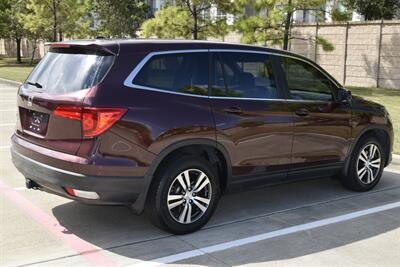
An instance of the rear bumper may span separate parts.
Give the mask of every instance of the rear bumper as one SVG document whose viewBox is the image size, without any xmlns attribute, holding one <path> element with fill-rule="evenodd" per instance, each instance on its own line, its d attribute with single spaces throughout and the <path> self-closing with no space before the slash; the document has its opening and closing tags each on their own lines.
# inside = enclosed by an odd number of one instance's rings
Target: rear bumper
<svg viewBox="0 0 400 267">
<path fill-rule="evenodd" d="M 23 147 L 15 141 L 14 136 L 11 149 L 12 161 L 16 168 L 27 178 L 39 185 L 39 189 L 44 191 L 76 200 L 91 204 L 124 205 L 133 205 L 145 189 L 145 177 L 137 177 L 125 176 L 121 177 L 99 176 L 87 175 L 60 168 L 58 163 L 56 167 L 45 163 L 52 162 L 51 160 L 40 161 L 32 158 L 31 153 L 39 153 L 30 149 L 28 153 L 24 153 L 27 148 Z M 72 196 L 68 194 L 65 188 L 70 188 L 85 191 L 96 192 L 100 199 L 89 199 Z M 77 164 L 69 161 L 65 161 L 65 166 L 69 166 L 72 164 Z"/>
</svg>

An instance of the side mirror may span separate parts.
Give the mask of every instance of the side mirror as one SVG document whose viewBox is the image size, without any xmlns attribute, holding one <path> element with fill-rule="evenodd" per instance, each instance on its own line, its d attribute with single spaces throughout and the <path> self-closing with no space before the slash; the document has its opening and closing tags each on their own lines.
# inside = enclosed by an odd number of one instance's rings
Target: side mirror
<svg viewBox="0 0 400 267">
<path fill-rule="evenodd" d="M 338 91 L 338 101 L 344 103 L 350 103 L 352 99 L 352 95 L 351 91 L 344 88 L 339 88 Z"/>
</svg>

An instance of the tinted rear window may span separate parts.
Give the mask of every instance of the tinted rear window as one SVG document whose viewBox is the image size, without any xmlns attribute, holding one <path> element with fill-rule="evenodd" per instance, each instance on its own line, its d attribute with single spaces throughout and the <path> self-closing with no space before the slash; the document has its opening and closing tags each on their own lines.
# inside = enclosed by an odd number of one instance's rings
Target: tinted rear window
<svg viewBox="0 0 400 267">
<path fill-rule="evenodd" d="M 103 78 L 112 64 L 113 60 L 113 56 L 109 56 L 92 54 L 55 53 L 54 53 L 49 51 L 28 77 L 27 82 L 40 84 L 43 88 L 38 88 L 32 85 L 27 85 L 29 89 L 38 90 L 49 93 L 67 93 L 89 88 L 99 83 Z"/>
<path fill-rule="evenodd" d="M 133 81 L 134 84 L 152 88 L 175 92 L 203 95 L 208 95 L 208 53 L 198 52 L 192 53 L 183 53 L 159 55 L 153 56 L 143 67 Z"/>
</svg>

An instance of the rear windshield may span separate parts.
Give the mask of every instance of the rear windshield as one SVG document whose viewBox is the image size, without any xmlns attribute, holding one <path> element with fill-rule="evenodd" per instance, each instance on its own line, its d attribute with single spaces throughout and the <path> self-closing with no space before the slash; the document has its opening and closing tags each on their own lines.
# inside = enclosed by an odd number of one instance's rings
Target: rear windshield
<svg viewBox="0 0 400 267">
<path fill-rule="evenodd" d="M 103 78 L 112 64 L 113 60 L 113 56 L 106 55 L 86 54 L 62 53 L 48 52 L 43 58 L 29 76 L 26 82 L 26 86 L 31 90 L 39 91 L 49 93 L 67 93 L 77 91 L 88 88 L 98 84 Z"/>
</svg>

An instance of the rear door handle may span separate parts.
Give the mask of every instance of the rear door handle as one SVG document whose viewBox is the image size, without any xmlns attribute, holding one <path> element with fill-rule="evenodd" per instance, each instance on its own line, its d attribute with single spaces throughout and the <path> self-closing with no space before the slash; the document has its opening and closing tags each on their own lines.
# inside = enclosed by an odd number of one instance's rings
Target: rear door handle
<svg viewBox="0 0 400 267">
<path fill-rule="evenodd" d="M 307 109 L 303 108 L 296 110 L 295 113 L 296 115 L 301 116 L 306 116 L 310 113 L 309 112 Z"/>
<path fill-rule="evenodd" d="M 228 107 L 230 108 L 226 108 L 225 107 L 224 112 L 232 114 L 241 114 L 243 112 L 241 108 L 239 107 Z"/>
</svg>

